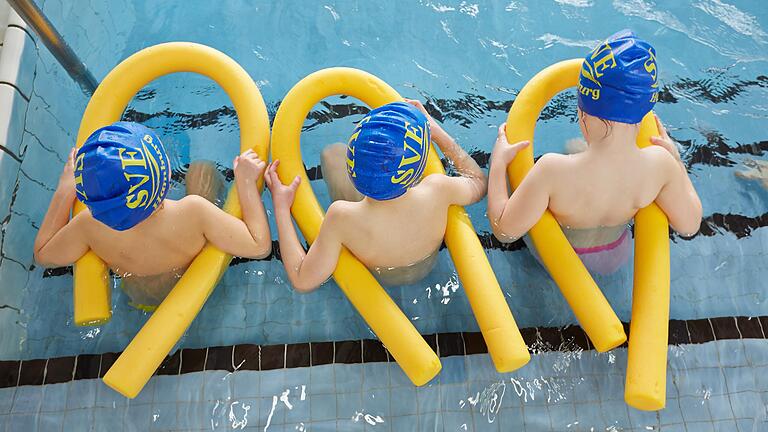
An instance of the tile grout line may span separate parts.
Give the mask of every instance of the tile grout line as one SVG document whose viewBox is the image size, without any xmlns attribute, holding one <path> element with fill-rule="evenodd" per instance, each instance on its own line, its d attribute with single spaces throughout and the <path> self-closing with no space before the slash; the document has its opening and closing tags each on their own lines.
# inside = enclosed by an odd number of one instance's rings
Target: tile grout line
<svg viewBox="0 0 768 432">
<path fill-rule="evenodd" d="M 78 363 L 79 356 L 75 356 L 74 363 L 73 361 L 73 366 L 71 374 L 71 381 L 75 381 L 76 375 L 76 371 Z M 46 370 L 47 368 L 47 363 L 46 365 Z"/>
<path fill-rule="evenodd" d="M 669 346 L 682 345 L 697 345 L 705 343 L 729 340 L 744 340 L 744 334 L 738 326 L 738 317 L 717 317 L 721 318 L 732 318 L 736 325 L 739 337 L 718 339 L 715 334 L 713 321 L 709 318 L 692 320 L 680 320 L 685 324 L 688 340 L 671 340 Z M 385 346 L 381 345 L 385 349 L 386 359 L 379 361 L 365 360 L 365 350 L 364 346 L 367 339 L 359 340 L 321 342 L 333 344 L 331 361 L 327 364 L 348 364 L 344 361 L 340 363 L 336 361 L 337 344 L 344 343 L 354 343 L 359 346 L 361 355 L 359 359 L 354 359 L 353 364 L 376 363 L 387 363 L 391 361 L 391 357 Z M 49 361 L 71 359 L 73 363 L 69 381 L 74 381 L 88 378 L 77 378 L 77 369 L 81 362 L 80 357 L 86 354 L 81 354 L 76 356 L 66 357 L 53 357 L 45 359 L 32 359 L 36 361 L 46 360 L 42 373 L 43 384 L 48 378 L 48 371 Z M 711 339 L 703 340 L 699 337 L 700 342 L 692 342 L 691 337 L 689 323 L 694 321 L 698 322 L 706 320 L 711 334 Z M 209 365 L 209 347 L 203 348 L 179 349 L 179 364 L 175 375 L 183 375 L 183 351 L 194 351 L 205 350 L 202 371 L 208 370 L 208 366 L 217 367 L 213 362 Z M 461 340 L 461 355 L 468 356 L 466 335 L 482 337 L 480 332 L 459 332 L 456 341 Z M 10 367 L 15 362 L 17 380 L 6 387 L 19 387 L 23 364 L 32 360 L 19 360 L 17 361 L 8 361 Z M 562 328 L 557 328 L 535 328 L 537 335 L 542 335 L 542 329 L 545 333 L 554 330 L 559 330 L 561 341 L 565 336 L 562 332 Z M 428 336 L 435 336 L 436 350 L 438 356 L 451 353 L 443 353 L 445 347 L 441 348 L 439 341 L 440 333 Z M 287 363 L 287 344 L 278 344 L 283 346 L 283 369 L 291 369 L 295 366 L 289 367 Z M 309 366 L 317 366 L 312 358 L 313 350 L 312 346 L 318 342 L 308 342 L 309 360 Z M 99 354 L 98 377 L 100 377 L 105 365 L 103 356 L 108 353 Z M 234 370 L 235 345 L 224 346 L 230 350 L 230 364 Z M 261 345 L 248 345 L 258 347 L 258 371 L 263 369 L 261 354 L 262 354 Z M 760 320 L 763 316 L 758 317 L 744 317 L 758 320 L 761 331 L 760 335 L 765 336 Z M 748 339 L 767 339 L 758 337 L 749 337 Z M 369 341 L 381 343 L 376 338 Z M 446 334 L 457 335 L 454 333 L 446 333 Z"/>
</svg>

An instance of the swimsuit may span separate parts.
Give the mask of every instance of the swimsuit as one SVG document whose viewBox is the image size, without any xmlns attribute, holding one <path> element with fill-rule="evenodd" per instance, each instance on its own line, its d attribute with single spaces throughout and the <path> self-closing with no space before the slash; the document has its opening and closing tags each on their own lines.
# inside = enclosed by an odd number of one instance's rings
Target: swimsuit
<svg viewBox="0 0 768 432">
<path fill-rule="evenodd" d="M 611 274 L 617 271 L 627 262 L 631 252 L 631 242 L 628 227 L 625 227 L 618 238 L 610 243 L 587 247 L 574 247 L 574 250 L 581 259 L 586 268 L 592 273 L 603 275 Z M 523 239 L 526 244 L 536 259 L 541 263 L 541 260 L 530 238 L 526 235 Z M 567 238 L 572 242 L 573 233 L 575 230 L 564 229 L 563 231 Z"/>
<path fill-rule="evenodd" d="M 586 268 L 591 272 L 603 275 L 613 274 L 627 262 L 630 255 L 631 243 L 628 229 L 625 230 L 618 239 L 608 244 L 597 246 L 580 248 L 574 247 L 574 251 L 579 255 Z"/>
</svg>

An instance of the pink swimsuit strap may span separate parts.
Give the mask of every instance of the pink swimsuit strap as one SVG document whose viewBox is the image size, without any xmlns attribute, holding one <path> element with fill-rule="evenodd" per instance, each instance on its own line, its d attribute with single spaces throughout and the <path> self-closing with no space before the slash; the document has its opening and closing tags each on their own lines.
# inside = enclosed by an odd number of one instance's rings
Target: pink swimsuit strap
<svg viewBox="0 0 768 432">
<path fill-rule="evenodd" d="M 628 235 L 629 231 L 627 228 L 618 239 L 608 244 L 591 247 L 582 248 L 578 248 L 574 247 L 574 250 L 578 255 L 595 253 L 612 250 L 619 246 L 626 238 Z"/>
</svg>

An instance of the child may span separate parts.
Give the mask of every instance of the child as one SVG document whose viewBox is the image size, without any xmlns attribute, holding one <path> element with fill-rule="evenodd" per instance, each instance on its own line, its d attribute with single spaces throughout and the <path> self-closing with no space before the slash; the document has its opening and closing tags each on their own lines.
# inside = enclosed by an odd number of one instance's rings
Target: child
<svg viewBox="0 0 768 432">
<path fill-rule="evenodd" d="M 419 101 L 409 101 L 388 104 L 373 110 L 359 122 L 345 149 L 336 145 L 326 148 L 323 153 L 323 176 L 335 201 L 329 207 L 317 238 L 306 254 L 297 236 L 291 220 L 290 210 L 300 178 L 296 177 L 290 185 L 282 185 L 276 171 L 279 161 L 275 160 L 268 168 L 265 177 L 273 198 L 282 258 L 289 279 L 295 289 L 302 292 L 313 291 L 330 277 L 335 269 L 342 246 L 348 248 L 383 284 L 388 286 L 413 283 L 424 277 L 431 269 L 445 233 L 449 205 L 469 205 L 482 199 L 486 192 L 485 176 L 475 161 L 438 125 L 431 119 Z M 430 130 L 432 139 L 462 176 L 430 175 L 419 181 L 426 165 L 430 142 Z"/>
<path fill-rule="evenodd" d="M 519 150 L 530 144 L 525 142 L 508 145 L 503 124 L 499 129 L 489 174 L 488 217 L 495 235 L 502 241 L 511 241 L 524 235 L 541 217 L 547 207 L 563 228 L 565 234 L 589 270 L 601 274 L 608 274 L 617 270 L 629 258 L 630 246 L 627 224 L 639 210 L 655 201 L 666 214 L 673 229 L 686 237 L 698 232 L 702 213 L 701 203 L 682 163 L 676 146 L 656 116 L 660 137 L 652 137 L 653 146 L 642 149 L 635 147 L 640 121 L 652 108 L 658 97 L 658 91 L 655 50 L 627 29 L 612 36 L 585 59 L 579 79 L 578 106 L 579 125 L 587 144 L 584 152 L 568 155 L 544 154 L 510 197 L 507 190 L 506 169 Z"/>
<path fill-rule="evenodd" d="M 72 149 L 47 213 L 39 230 L 34 247 L 35 261 L 46 267 L 71 265 L 91 249 L 122 279 L 124 289 L 135 306 L 150 310 L 162 301 L 207 242 L 232 255 L 255 258 L 266 257 L 271 251 L 271 238 L 264 208 L 256 183 L 267 165 L 250 150 L 234 159 L 235 180 L 243 213 L 243 221 L 224 212 L 212 203 L 222 185 L 212 164 L 196 162 L 191 165 L 186 177 L 187 196 L 180 200 L 165 199 L 170 183 L 170 163 L 161 142 L 152 130 L 136 123 L 118 122 L 94 132 L 79 150 Z M 69 220 L 70 210 L 76 198 L 80 198 L 88 208 Z"/>
</svg>

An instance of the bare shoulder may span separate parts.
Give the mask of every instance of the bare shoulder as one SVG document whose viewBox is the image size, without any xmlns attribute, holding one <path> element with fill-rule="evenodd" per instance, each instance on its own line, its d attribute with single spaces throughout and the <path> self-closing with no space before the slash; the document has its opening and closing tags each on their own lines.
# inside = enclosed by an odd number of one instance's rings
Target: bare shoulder
<svg viewBox="0 0 768 432">
<path fill-rule="evenodd" d="M 196 195 L 188 195 L 179 200 L 172 200 L 166 199 L 163 204 L 165 215 L 172 218 L 181 218 L 195 225 L 202 224 L 202 226 L 213 226 L 222 220 L 226 219 L 227 215 L 224 211 L 203 197 Z"/>
<path fill-rule="evenodd" d="M 360 203 L 340 200 L 332 202 L 326 212 L 322 225 L 323 231 L 337 234 L 343 232 L 358 223 L 366 218 L 357 217 L 361 209 Z"/>
<path fill-rule="evenodd" d="M 557 153 L 545 153 L 538 159 L 534 165 L 534 167 L 539 167 L 542 169 L 549 169 L 555 167 L 562 166 L 569 163 L 573 158 L 563 154 Z"/>
<path fill-rule="evenodd" d="M 642 149 L 642 155 L 649 160 L 662 163 L 676 162 L 675 158 L 665 149 L 657 145 L 652 145 Z"/>
<path fill-rule="evenodd" d="M 679 162 L 665 149 L 659 146 L 653 145 L 642 149 L 642 155 L 649 164 L 652 171 L 657 174 L 670 174 L 677 173 L 679 169 Z"/>
<path fill-rule="evenodd" d="M 198 195 L 187 195 L 179 200 L 175 200 L 167 199 L 164 201 L 164 205 L 172 206 L 176 206 L 180 208 L 187 209 L 196 209 L 209 208 L 215 205 L 203 197 Z"/>
<path fill-rule="evenodd" d="M 82 229 L 87 230 L 91 227 L 100 224 L 92 215 L 89 209 L 85 208 L 76 215 L 70 220 L 68 224 L 74 228 L 78 230 Z"/>
<path fill-rule="evenodd" d="M 166 199 L 163 203 L 164 207 L 172 212 L 178 212 L 185 213 L 185 215 L 195 215 L 208 217 L 213 216 L 219 213 L 223 214 L 224 212 L 220 208 L 203 197 L 198 195 L 188 195 L 179 200 Z"/>
<path fill-rule="evenodd" d="M 331 203 L 326 212 L 325 219 L 326 222 L 331 222 L 335 223 L 343 221 L 347 221 L 350 219 L 350 215 L 354 214 L 360 207 L 359 203 L 357 202 L 339 200 Z"/>
<path fill-rule="evenodd" d="M 536 162 L 528 175 L 537 178 L 542 177 L 547 178 L 562 173 L 566 173 L 573 162 L 573 158 L 559 153 L 544 153 Z"/>
<path fill-rule="evenodd" d="M 413 187 L 414 192 L 419 193 L 427 193 L 431 198 L 440 197 L 448 198 L 454 193 L 456 186 L 460 184 L 462 177 L 452 177 L 441 173 L 429 174 L 421 180 L 417 185 Z"/>
<path fill-rule="evenodd" d="M 423 178 L 415 188 L 433 188 L 440 187 L 451 181 L 451 177 L 441 173 L 437 173 L 435 174 L 430 174 Z"/>
</svg>

